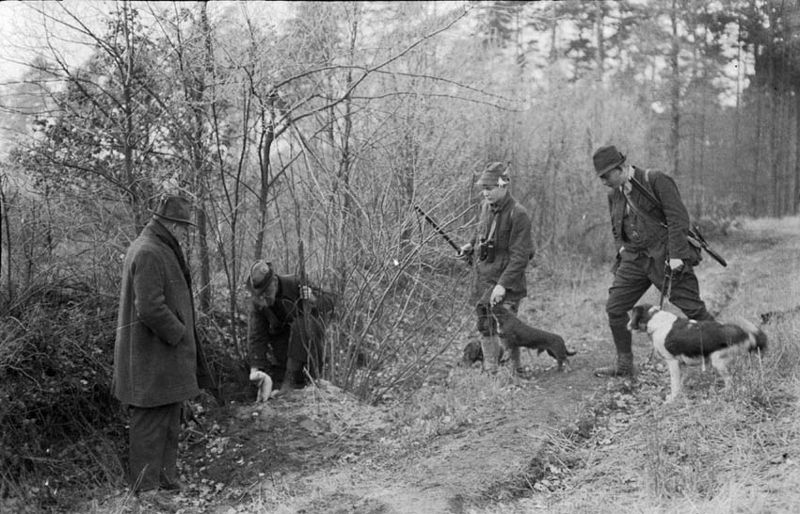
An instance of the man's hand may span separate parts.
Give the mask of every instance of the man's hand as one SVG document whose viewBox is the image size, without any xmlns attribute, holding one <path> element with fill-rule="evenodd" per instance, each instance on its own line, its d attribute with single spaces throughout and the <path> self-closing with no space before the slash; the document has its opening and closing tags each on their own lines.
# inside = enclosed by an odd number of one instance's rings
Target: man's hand
<svg viewBox="0 0 800 514">
<path fill-rule="evenodd" d="M 473 245 L 470 243 L 466 243 L 460 247 L 458 256 L 460 259 L 467 260 L 469 259 L 473 252 Z"/>
<path fill-rule="evenodd" d="M 491 306 L 493 306 L 501 302 L 505 296 L 507 290 L 502 285 L 498 284 L 493 288 L 490 298 L 490 302 Z"/>
<path fill-rule="evenodd" d="M 314 296 L 313 291 L 310 286 L 302 285 L 299 288 L 300 299 L 308 301 L 312 303 L 316 301 L 316 297 Z"/>
<path fill-rule="evenodd" d="M 682 267 L 684 264 L 682 259 L 675 259 L 671 258 L 668 262 L 669 268 L 673 271 L 678 269 Z"/>
</svg>

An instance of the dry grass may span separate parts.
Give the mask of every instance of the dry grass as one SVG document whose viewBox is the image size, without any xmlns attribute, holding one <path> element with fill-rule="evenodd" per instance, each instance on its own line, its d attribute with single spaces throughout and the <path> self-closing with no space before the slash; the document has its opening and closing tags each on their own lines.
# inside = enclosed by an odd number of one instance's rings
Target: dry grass
<svg viewBox="0 0 800 514">
<path fill-rule="evenodd" d="M 710 372 L 703 374 L 697 369 L 689 380 L 692 391 L 673 405 L 663 405 L 648 382 L 648 370 L 643 371 L 641 388 L 630 397 L 626 410 L 614 410 L 614 397 L 626 397 L 625 392 L 607 393 L 596 400 L 603 405 L 601 415 L 590 438 L 575 446 L 574 455 L 583 465 L 574 471 L 566 489 L 546 495 L 529 498 L 480 512 L 531 512 L 540 509 L 555 513 L 600 512 L 726 513 L 731 512 L 795 512 L 800 502 L 800 420 L 796 415 L 800 393 L 800 319 L 795 319 L 770 328 L 771 350 L 761 359 L 756 357 L 738 363 L 734 391 L 724 391 Z"/>
<path fill-rule="evenodd" d="M 459 491 L 447 505 L 430 503 L 418 512 L 676 513 L 791 512 L 800 502 L 800 421 L 795 414 L 800 393 L 800 321 L 796 313 L 778 318 L 765 327 L 771 344 L 763 358 L 744 359 L 735 365 L 735 390 L 726 392 L 711 370 L 690 369 L 684 398 L 673 405 L 663 405 L 663 393 L 669 382 L 663 365 L 643 363 L 646 355 L 642 341 L 637 342 L 636 358 L 642 364 L 638 382 L 612 381 L 594 391 L 596 382 L 575 383 L 580 372 L 565 380 L 544 373 L 539 381 L 520 384 L 504 370 L 496 377 L 452 366 L 461 346 L 460 342 L 435 359 L 435 365 L 406 396 L 387 397 L 371 407 L 328 385 L 305 391 L 302 403 L 268 406 L 263 430 L 248 435 L 271 438 L 269 419 L 298 415 L 304 424 L 329 436 L 322 451 L 335 450 L 319 467 L 275 471 L 272 462 L 263 464 L 264 478 L 256 484 L 229 484 L 222 495 L 210 494 L 202 507 L 224 512 L 377 512 L 402 505 L 408 513 L 443 491 Z M 610 276 L 605 269 L 591 269 L 583 264 L 563 259 L 571 268 L 559 275 L 555 266 L 535 271 L 529 298 L 521 305 L 521 316 L 536 326 L 561 332 L 570 346 L 578 348 L 577 366 L 592 366 L 610 353 L 603 301 Z M 723 276 L 700 279 L 720 292 L 715 301 L 726 319 L 758 317 L 759 309 L 789 309 L 797 304 L 798 286 L 771 272 L 745 262 L 740 270 L 728 268 Z M 537 417 L 531 414 L 547 399 L 540 391 L 553 393 L 553 384 L 580 386 L 591 394 L 571 416 Z M 110 498 L 83 506 L 91 512 L 135 512 L 131 497 L 105 494 Z M 455 315 L 448 326 L 471 333 L 471 314 Z M 447 342 L 423 332 L 414 339 L 414 344 L 437 346 Z M 789 258 L 776 255 L 776 266 L 798 266 Z M 299 432 L 277 436 L 294 441 Z M 183 507 L 198 499 L 187 494 Z M 524 402 L 528 410 L 522 416 L 517 409 Z M 449 340 L 458 337 L 458 330 L 445 336 Z M 716 274 L 718 268 L 706 267 L 703 271 Z M 646 301 L 658 301 L 651 291 Z M 317 449 L 303 458 L 316 457 Z"/>
</svg>

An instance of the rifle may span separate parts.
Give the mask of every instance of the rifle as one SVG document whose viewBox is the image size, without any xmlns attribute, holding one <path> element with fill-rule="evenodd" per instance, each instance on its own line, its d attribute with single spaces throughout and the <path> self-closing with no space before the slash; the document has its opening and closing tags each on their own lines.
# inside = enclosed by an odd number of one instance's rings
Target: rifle
<svg viewBox="0 0 800 514">
<path fill-rule="evenodd" d="M 433 227 L 435 231 L 443 237 L 447 243 L 458 252 L 459 256 L 466 255 L 463 254 L 461 249 L 449 236 L 434 220 L 417 205 L 414 205 L 414 209 Z M 466 256 L 468 265 L 472 265 L 472 256 L 469 252 Z"/>
<path fill-rule="evenodd" d="M 690 243 L 703 249 L 720 264 L 724 267 L 727 267 L 727 262 L 721 255 L 711 248 L 700 232 L 697 226 L 693 225 L 689 230 L 688 237 Z"/>
<path fill-rule="evenodd" d="M 727 262 L 721 255 L 711 248 L 700 232 L 698 227 L 692 223 L 689 229 L 687 238 L 690 244 L 704 250 L 723 267 L 727 267 Z M 661 202 L 634 177 L 630 179 L 633 186 L 654 205 L 660 206 L 663 214 L 663 206 Z M 658 220 L 662 225 L 666 227 L 665 221 Z"/>
</svg>

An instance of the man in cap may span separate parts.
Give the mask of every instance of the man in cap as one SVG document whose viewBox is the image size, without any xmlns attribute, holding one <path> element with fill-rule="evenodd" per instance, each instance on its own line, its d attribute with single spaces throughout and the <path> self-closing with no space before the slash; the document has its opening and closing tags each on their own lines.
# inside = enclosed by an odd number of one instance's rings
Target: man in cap
<svg viewBox="0 0 800 514">
<path fill-rule="evenodd" d="M 462 255 L 475 255 L 477 272 L 471 298 L 472 304 L 476 306 L 477 320 L 477 329 L 481 335 L 481 345 L 484 369 L 491 373 L 496 372 L 501 351 L 496 324 L 491 316 L 490 307 L 501 302 L 506 308 L 516 314 L 520 301 L 527 295 L 525 272 L 533 253 L 531 234 L 531 221 L 527 210 L 514 199 L 508 190 L 510 178 L 506 164 L 494 161 L 485 167 L 476 184 L 482 188 L 482 201 L 477 234 L 472 240 L 461 248 Z M 518 347 L 511 350 L 511 359 L 514 373 L 522 372 Z"/>
<path fill-rule="evenodd" d="M 323 346 L 325 324 L 333 315 L 334 304 L 332 295 L 302 283 L 296 275 L 279 275 L 274 272 L 271 263 L 260 260 L 252 264 L 248 278 L 247 288 L 251 296 L 248 330 L 251 366 L 250 379 L 259 385 L 259 401 L 266 401 L 270 395 L 269 383 L 281 384 L 280 394 L 305 386 L 306 372 L 312 377 L 316 377 L 322 368 Z"/>
<path fill-rule="evenodd" d="M 201 388 L 215 390 L 196 333 L 190 271 L 181 248 L 192 225 L 190 201 L 180 196 L 164 196 L 151 219 L 126 252 L 123 268 L 115 346 L 112 390 L 122 404 L 129 406 L 130 420 L 129 436 L 130 481 L 135 493 L 157 494 L 159 489 L 175 490 L 180 488 L 177 473 L 177 457 L 182 403 L 199 395 Z"/>
<path fill-rule="evenodd" d="M 615 364 L 594 370 L 597 376 L 634 376 L 631 332 L 627 328 L 628 313 L 651 285 L 655 285 L 677 307 L 690 319 L 699 320 L 713 319 L 700 297 L 699 284 L 693 268 L 700 260 L 700 251 L 688 242 L 689 216 L 673 179 L 662 172 L 642 169 L 626 163 L 626 157 L 613 146 L 605 146 L 598 149 L 593 156 L 594 169 L 597 175 L 610 190 L 608 197 L 613 236 L 617 253 L 613 269 L 614 277 L 609 292 L 606 309 L 616 352 Z"/>
</svg>

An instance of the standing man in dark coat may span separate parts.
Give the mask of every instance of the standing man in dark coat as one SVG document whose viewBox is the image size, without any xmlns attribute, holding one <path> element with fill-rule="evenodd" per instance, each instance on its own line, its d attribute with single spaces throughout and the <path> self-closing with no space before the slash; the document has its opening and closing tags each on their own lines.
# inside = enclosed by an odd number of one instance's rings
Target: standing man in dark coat
<svg viewBox="0 0 800 514">
<path fill-rule="evenodd" d="M 328 293 L 301 283 L 297 276 L 274 273 L 271 263 L 260 260 L 252 264 L 247 284 L 251 297 L 248 330 L 248 339 L 250 347 L 250 379 L 261 386 L 265 380 L 280 385 L 280 393 L 305 386 L 306 381 L 304 369 L 312 377 L 316 377 L 322 368 L 325 323 L 331 320 L 334 308 L 333 296 Z M 263 401 L 269 398 L 270 388 L 260 388 L 259 400 Z"/>
<path fill-rule="evenodd" d="M 647 170 L 626 164 L 626 158 L 613 146 L 604 146 L 595 152 L 593 159 L 596 174 L 611 191 L 608 196 L 613 235 L 617 251 L 613 282 L 610 288 L 606 308 L 616 351 L 615 364 L 594 370 L 597 376 L 632 376 L 634 372 L 631 333 L 627 330 L 628 313 L 649 288 L 653 284 L 665 295 L 669 289 L 668 299 L 690 319 L 699 320 L 713 319 L 700 297 L 699 284 L 693 268 L 700 260 L 700 251 L 688 242 L 689 216 L 673 179 L 666 174 L 653 170 Z M 649 198 L 659 201 L 660 205 L 654 204 Z"/>
<path fill-rule="evenodd" d="M 495 162 L 488 164 L 475 184 L 482 188 L 483 197 L 477 235 L 461 249 L 463 255 L 475 254 L 477 271 L 470 302 L 476 306 L 477 328 L 482 336 L 481 343 L 484 370 L 494 374 L 497 370 L 501 350 L 496 324 L 491 316 L 490 307 L 501 302 L 507 309 L 516 314 L 520 302 L 527 294 L 525 271 L 533 253 L 531 233 L 531 221 L 527 210 L 512 197 L 508 190 L 510 180 L 505 163 Z M 511 348 L 511 358 L 514 372 L 521 371 L 519 349 Z"/>
<path fill-rule="evenodd" d="M 182 403 L 200 394 L 200 388 L 213 388 L 196 335 L 190 273 L 179 242 L 186 238 L 191 221 L 189 200 L 178 196 L 166 196 L 152 218 L 129 248 L 124 261 L 114 358 L 113 392 L 122 404 L 130 407 L 130 480 L 134 492 L 178 489 L 177 464 L 178 441 Z"/>
</svg>

